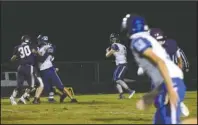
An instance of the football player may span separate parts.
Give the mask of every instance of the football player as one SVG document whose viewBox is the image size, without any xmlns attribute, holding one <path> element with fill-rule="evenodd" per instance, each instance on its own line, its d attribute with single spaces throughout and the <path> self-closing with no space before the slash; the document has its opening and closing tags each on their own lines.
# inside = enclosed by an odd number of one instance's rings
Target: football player
<svg viewBox="0 0 198 125">
<path fill-rule="evenodd" d="M 43 90 L 43 84 L 42 80 L 37 73 L 35 66 L 36 61 L 35 60 L 36 56 L 35 51 L 36 53 L 36 49 L 31 43 L 30 38 L 28 35 L 24 35 L 21 39 L 21 44 L 15 47 L 14 50 L 13 57 L 12 55 L 11 61 L 15 61 L 17 60 L 19 61 L 19 65 L 17 71 L 17 86 L 14 90 L 10 98 L 11 103 L 12 105 L 16 105 L 15 97 L 17 96 L 18 92 L 21 92 L 23 85 L 24 81 L 26 80 L 29 85 L 29 88 L 25 90 L 25 92 L 21 97 L 19 100 L 20 103 L 26 104 L 25 98 L 30 95 L 28 94 L 35 89 L 35 77 L 39 82 L 39 86 L 36 91 L 34 100 L 33 101 L 34 104 L 40 102 L 40 96 Z"/>
<path fill-rule="evenodd" d="M 60 97 L 60 102 L 63 102 L 67 95 L 68 95 L 71 100 L 71 102 L 76 102 L 78 101 L 74 98 L 73 98 L 71 94 L 63 84 L 58 75 L 55 68 L 54 67 L 52 62 L 54 57 L 53 55 L 54 53 L 54 46 L 48 42 L 48 36 L 39 35 L 37 38 L 39 47 L 39 49 L 38 51 L 40 56 L 39 57 L 39 67 L 41 76 L 44 82 L 45 88 L 46 91 L 51 92 L 52 92 L 52 86 L 56 86 L 56 88 L 60 90 L 62 93 L 62 95 Z"/>
<path fill-rule="evenodd" d="M 150 34 L 165 48 L 171 59 L 173 61 L 184 71 L 188 72 L 189 70 L 189 63 L 187 58 L 183 50 L 179 47 L 178 46 L 176 41 L 172 39 L 167 38 L 162 30 L 158 28 L 151 28 L 150 30 Z"/>
<path fill-rule="evenodd" d="M 177 42 L 176 41 L 172 39 L 168 39 L 165 35 L 163 31 L 159 28 L 151 28 L 150 31 L 150 35 L 154 37 L 163 47 L 169 55 L 172 61 L 182 69 L 184 69 L 188 70 L 189 66 L 188 61 L 183 51 L 177 46 Z M 181 103 L 181 111 L 182 115 L 186 117 L 189 116 L 189 111 L 185 104 L 182 101 Z"/>
<path fill-rule="evenodd" d="M 154 84 L 154 90 L 158 89 L 156 101 L 156 112 L 153 120 L 154 124 L 176 124 L 180 122 L 180 114 L 181 116 L 180 107 L 180 103 L 184 100 L 186 89 L 183 79 L 183 73 L 179 67 L 173 63 L 165 50 L 158 42 L 156 39 L 151 36 L 145 28 L 147 24 L 145 20 L 142 16 L 136 15 L 128 14 L 122 19 L 121 32 L 125 33 L 130 40 L 130 47 L 138 66 L 142 67 L 144 71 L 147 75 L 152 80 L 152 84 Z M 137 108 L 142 110 L 146 108 L 146 102 L 148 98 L 147 94 L 145 94 L 142 99 L 137 102 Z M 155 96 L 153 96 L 154 101 Z"/>
<path fill-rule="evenodd" d="M 134 95 L 135 91 L 130 89 L 126 83 L 125 83 L 123 79 L 124 79 L 127 69 L 127 56 L 126 58 L 127 52 L 126 47 L 124 45 L 120 43 L 119 34 L 113 33 L 110 36 L 110 41 L 111 47 L 107 48 L 106 51 L 106 57 L 109 57 L 113 55 L 115 56 L 116 68 L 114 72 L 113 79 L 113 80 L 116 84 L 116 87 L 119 93 L 119 98 L 122 99 L 124 98 L 123 93 L 122 87 L 123 88 L 128 91 L 130 95 L 129 96 L 128 98 L 130 98 Z"/>
</svg>

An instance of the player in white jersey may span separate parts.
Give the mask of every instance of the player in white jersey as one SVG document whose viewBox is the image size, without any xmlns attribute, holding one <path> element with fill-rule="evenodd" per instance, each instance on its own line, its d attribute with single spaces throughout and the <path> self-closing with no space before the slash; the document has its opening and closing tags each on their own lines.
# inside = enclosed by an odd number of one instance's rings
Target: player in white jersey
<svg viewBox="0 0 198 125">
<path fill-rule="evenodd" d="M 115 56 L 116 68 L 114 72 L 113 79 L 113 80 L 116 84 L 116 87 L 119 93 L 119 98 L 122 99 L 124 98 L 123 93 L 123 89 L 121 88 L 123 88 L 128 91 L 130 95 L 129 96 L 128 98 L 130 98 L 134 95 L 135 91 L 130 89 L 126 83 L 125 83 L 123 79 L 124 79 L 127 69 L 127 56 L 126 58 L 127 52 L 126 47 L 122 44 L 120 43 L 119 34 L 113 33 L 110 35 L 110 39 L 111 47 L 107 48 L 106 51 L 106 57 L 111 57 L 109 56 L 113 55 Z"/>
<path fill-rule="evenodd" d="M 43 36 L 39 35 L 37 39 L 38 39 L 38 43 L 40 47 L 39 46 L 39 51 L 38 49 L 40 56 L 39 63 L 39 67 L 41 75 L 42 78 L 45 86 L 44 85 L 44 90 L 48 90 L 46 91 L 50 92 L 51 86 L 56 86 L 62 93 L 62 95 L 60 97 L 60 102 L 63 102 L 67 95 L 68 95 L 71 100 L 71 102 L 76 102 L 78 101 L 74 98 L 72 96 L 69 91 L 68 91 L 66 87 L 64 87 L 64 86 L 57 73 L 56 74 L 56 69 L 54 67 L 52 62 L 53 60 L 54 47 L 50 44 L 46 44 L 48 43 L 48 36 Z M 52 85 L 48 85 L 51 84 L 53 84 Z"/>
<path fill-rule="evenodd" d="M 184 70 L 188 71 L 189 69 L 189 64 L 187 59 L 184 53 L 178 46 L 176 41 L 172 39 L 167 38 L 164 33 L 160 28 L 151 28 L 149 31 L 150 35 L 155 38 L 166 51 L 170 57 L 171 60 L 177 65 L 178 65 L 178 67 L 184 71 Z M 182 115 L 186 117 L 189 116 L 189 111 L 186 105 L 182 102 L 180 106 L 181 106 L 181 111 Z"/>
<path fill-rule="evenodd" d="M 146 22 L 143 17 L 136 15 L 127 14 L 123 19 L 121 29 L 122 33 L 126 33 L 129 38 L 131 42 L 130 47 L 138 66 L 142 67 L 144 71 L 152 81 L 152 82 L 156 88 L 154 90 L 158 89 L 157 97 L 155 101 L 156 107 L 156 112 L 153 120 L 154 124 L 178 124 L 180 121 L 180 117 L 181 113 L 180 108 L 180 103 L 184 100 L 186 89 L 183 79 L 183 73 L 180 68 L 171 61 L 170 58 L 166 52 L 162 47 L 145 29 Z M 148 93 L 144 97 L 137 102 L 137 109 L 145 109 L 146 104 L 148 100 Z"/>
</svg>

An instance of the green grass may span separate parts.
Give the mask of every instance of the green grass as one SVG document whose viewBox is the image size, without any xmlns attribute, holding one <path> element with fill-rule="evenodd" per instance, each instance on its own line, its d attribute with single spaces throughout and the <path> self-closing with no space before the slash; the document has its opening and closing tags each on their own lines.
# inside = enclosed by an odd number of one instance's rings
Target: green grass
<svg viewBox="0 0 198 125">
<path fill-rule="evenodd" d="M 93 123 L 100 124 L 139 124 L 143 123 L 151 124 L 153 115 L 155 108 L 153 107 L 145 111 L 140 111 L 135 108 L 136 102 L 143 94 L 135 94 L 133 98 L 130 99 L 120 100 L 117 99 L 117 94 L 103 94 L 99 95 L 86 95 L 76 96 L 79 102 L 78 104 L 73 104 L 69 103 L 68 97 L 63 104 L 59 104 L 58 102 L 54 104 L 49 104 L 46 98 L 41 98 L 42 104 L 38 105 L 29 104 L 25 105 L 20 105 L 12 106 L 8 99 L 1 99 L 1 123 L 4 124 L 45 124 L 43 123 L 50 124 L 64 124 L 71 123 L 78 124 L 76 123 L 89 124 Z M 197 91 L 195 92 L 187 92 L 185 103 L 188 107 L 190 111 L 190 116 L 188 117 L 193 117 L 197 116 Z M 56 97 L 57 101 L 60 98 Z"/>
</svg>

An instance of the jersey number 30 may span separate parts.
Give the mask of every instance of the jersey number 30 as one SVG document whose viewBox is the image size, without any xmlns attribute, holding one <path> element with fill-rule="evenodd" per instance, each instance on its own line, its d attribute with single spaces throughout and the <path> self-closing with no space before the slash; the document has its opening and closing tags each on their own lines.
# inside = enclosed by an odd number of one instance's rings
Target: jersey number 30
<svg viewBox="0 0 198 125">
<path fill-rule="evenodd" d="M 29 56 L 31 53 L 30 47 L 27 45 L 28 46 L 20 47 L 19 46 L 18 50 L 20 53 L 20 57 L 23 58 Z"/>
</svg>

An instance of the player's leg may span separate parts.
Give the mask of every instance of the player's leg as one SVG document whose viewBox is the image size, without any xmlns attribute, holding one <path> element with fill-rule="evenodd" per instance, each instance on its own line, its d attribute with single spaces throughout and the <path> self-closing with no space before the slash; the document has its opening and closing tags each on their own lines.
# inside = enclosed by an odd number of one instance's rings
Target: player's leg
<svg viewBox="0 0 198 125">
<path fill-rule="evenodd" d="M 121 85 L 120 84 L 115 81 L 117 81 L 118 71 L 120 70 L 121 66 L 118 65 L 114 71 L 113 77 L 113 81 L 116 83 L 116 87 L 118 91 L 119 95 L 119 99 L 123 99 L 124 98 L 123 94 L 123 90 Z"/>
<path fill-rule="evenodd" d="M 170 105 L 171 115 L 171 122 L 172 124 L 176 124 L 180 123 L 181 111 L 181 106 L 180 108 L 181 102 L 183 102 L 185 96 L 186 88 L 186 87 L 183 80 L 178 78 L 174 78 L 173 81 L 173 83 L 176 83 L 176 86 L 174 88 L 177 93 L 179 97 L 178 104 L 176 108 L 174 106 Z"/>
<path fill-rule="evenodd" d="M 125 83 L 123 79 L 124 79 L 127 69 L 127 65 L 122 64 L 124 65 L 119 65 L 119 67 L 116 74 L 115 73 L 116 77 L 116 83 L 121 85 L 122 87 L 123 88 L 128 91 L 130 95 L 129 94 L 129 98 L 130 98 L 134 95 L 135 91 L 129 88 L 127 84 Z"/>
<path fill-rule="evenodd" d="M 38 81 L 39 85 L 36 90 L 35 95 L 33 102 L 35 104 L 41 103 L 40 102 L 40 97 L 42 93 L 44 88 L 44 84 L 43 81 L 40 76 L 37 75 L 39 74 L 34 74 L 36 78 Z"/>
<path fill-rule="evenodd" d="M 165 90 L 162 95 L 163 96 L 159 96 L 159 103 L 162 105 L 163 105 L 163 102 L 165 106 L 161 106 L 156 109 L 159 110 L 161 119 L 162 119 L 164 120 L 159 122 L 161 123 L 164 124 L 178 124 L 180 122 L 181 110 L 180 105 L 181 103 L 184 99 L 186 88 L 184 84 L 183 80 L 179 79 L 180 78 L 175 78 L 174 80 L 173 78 L 173 83 L 175 83 L 175 84 L 174 88 L 177 93 L 179 97 L 178 103 L 176 107 L 173 106 L 169 104 L 168 101 L 166 101 L 168 96 L 167 95 L 166 88 Z M 168 103 L 166 103 L 164 102 L 166 102 Z M 156 124 L 158 124 L 157 122 Z"/>
<path fill-rule="evenodd" d="M 181 102 L 180 106 L 181 110 L 181 115 L 184 117 L 188 117 L 190 113 L 188 107 L 183 103 L 185 102 Z"/>
<path fill-rule="evenodd" d="M 23 71 L 23 66 L 19 66 L 17 70 L 17 86 L 14 90 L 10 98 L 10 100 L 13 105 L 17 104 L 15 100 L 15 99 L 17 95 L 17 94 L 22 92 L 23 85 L 25 78 Z"/>
<path fill-rule="evenodd" d="M 24 75 L 19 71 L 18 70 L 17 77 L 17 86 L 13 91 L 12 95 L 10 96 L 10 100 L 12 105 L 16 105 L 17 104 L 15 100 L 16 97 L 18 93 L 21 93 L 23 86 L 24 79 Z"/>
<path fill-rule="evenodd" d="M 29 94 L 30 94 L 31 90 L 32 91 L 35 90 L 35 96 L 34 97 L 33 103 L 36 104 L 40 102 L 40 96 L 42 92 L 44 86 L 42 81 L 41 77 L 39 77 L 36 70 L 33 66 L 29 66 L 29 71 L 28 69 L 26 73 L 27 79 L 27 81 L 29 85 L 29 87 L 28 92 L 27 90 L 24 94 L 25 97 L 26 93 Z M 38 83 L 38 88 L 37 86 L 36 91 L 35 88 L 35 81 L 39 82 Z"/>
<path fill-rule="evenodd" d="M 49 88 L 48 101 L 51 103 L 55 102 L 54 95 L 54 90 L 55 92 L 53 85 L 51 84 L 49 84 Z"/>
<path fill-rule="evenodd" d="M 63 102 L 67 95 L 71 100 L 71 102 L 76 102 L 78 101 L 74 98 L 73 98 L 71 94 L 66 87 L 65 88 L 62 82 L 59 77 L 54 68 L 50 68 L 49 70 L 51 71 L 51 77 L 53 85 L 54 85 L 63 93 L 60 98 L 60 102 Z"/>
<path fill-rule="evenodd" d="M 29 96 L 30 92 L 34 87 L 35 83 L 35 80 L 32 74 L 33 74 L 33 71 L 32 66 L 28 65 L 24 65 L 26 66 L 23 66 L 22 71 L 24 75 L 25 79 L 29 85 L 29 87 L 25 90 L 24 94 L 20 97 L 19 102 L 25 104 L 26 104 L 26 100 L 25 99 Z"/>
</svg>

